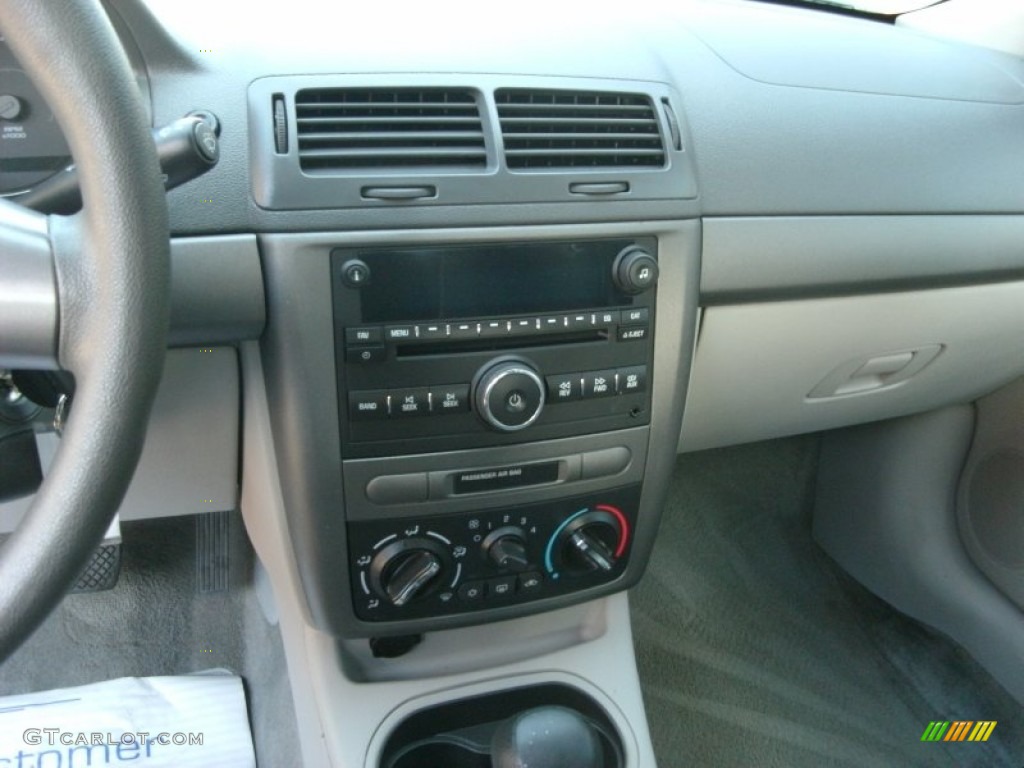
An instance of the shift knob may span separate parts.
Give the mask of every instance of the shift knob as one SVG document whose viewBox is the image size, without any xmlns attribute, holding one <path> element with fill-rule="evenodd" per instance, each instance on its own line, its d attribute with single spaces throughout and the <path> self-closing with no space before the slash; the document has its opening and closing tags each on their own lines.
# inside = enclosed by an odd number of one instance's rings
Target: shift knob
<svg viewBox="0 0 1024 768">
<path fill-rule="evenodd" d="M 491 752 L 492 768 L 605 768 L 602 747 L 597 733 L 579 713 L 563 707 L 543 706 L 521 713 L 501 723 L 493 735 Z"/>
</svg>

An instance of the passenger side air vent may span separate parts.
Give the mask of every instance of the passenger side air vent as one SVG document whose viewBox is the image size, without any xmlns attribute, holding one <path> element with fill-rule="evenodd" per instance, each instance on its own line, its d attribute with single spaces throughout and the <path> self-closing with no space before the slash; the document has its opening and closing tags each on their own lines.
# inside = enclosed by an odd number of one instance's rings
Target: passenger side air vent
<svg viewBox="0 0 1024 768">
<path fill-rule="evenodd" d="M 505 149 L 506 164 L 510 169 L 539 170 L 566 168 L 660 168 L 665 165 L 666 155 L 653 102 L 647 95 L 631 93 L 519 89 L 498 89 L 495 96 Z"/>
<path fill-rule="evenodd" d="M 465 89 L 431 88 L 310 88 L 298 91 L 295 98 L 299 163 L 302 171 L 388 169 L 481 168 L 488 163 L 478 100 L 473 91 Z"/>
</svg>

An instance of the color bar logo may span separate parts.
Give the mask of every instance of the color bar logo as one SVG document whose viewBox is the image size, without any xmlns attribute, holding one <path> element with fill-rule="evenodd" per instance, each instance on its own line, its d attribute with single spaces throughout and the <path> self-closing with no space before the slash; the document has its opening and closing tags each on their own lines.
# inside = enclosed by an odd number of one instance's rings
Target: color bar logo
<svg viewBox="0 0 1024 768">
<path fill-rule="evenodd" d="M 983 742 L 988 740 L 998 721 L 931 721 L 925 730 L 921 738 L 921 742 L 935 742 L 939 741 L 954 742 L 970 741 L 975 742 Z"/>
</svg>

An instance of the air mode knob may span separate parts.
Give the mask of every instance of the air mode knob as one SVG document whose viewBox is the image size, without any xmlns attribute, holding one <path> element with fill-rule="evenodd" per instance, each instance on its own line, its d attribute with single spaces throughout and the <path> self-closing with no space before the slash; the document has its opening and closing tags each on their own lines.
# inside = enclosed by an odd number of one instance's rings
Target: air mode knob
<svg viewBox="0 0 1024 768">
<path fill-rule="evenodd" d="M 478 374 L 475 389 L 475 403 L 478 414 L 489 426 L 498 431 L 511 432 L 526 428 L 538 419 L 545 403 L 545 392 L 543 382 L 536 370 L 524 362 L 516 360 L 506 360 L 487 367 Z"/>
<path fill-rule="evenodd" d="M 445 567 L 445 553 L 436 543 L 425 539 L 406 539 L 391 544 L 376 555 L 370 565 L 370 580 L 375 592 L 385 598 L 396 607 L 401 607 L 416 599 L 430 594 L 439 586 Z"/>
<path fill-rule="evenodd" d="M 653 287 L 659 276 L 658 262 L 650 252 L 639 246 L 628 246 L 619 253 L 613 264 L 613 280 L 616 286 L 623 292 L 630 295 L 639 294 Z"/>
</svg>

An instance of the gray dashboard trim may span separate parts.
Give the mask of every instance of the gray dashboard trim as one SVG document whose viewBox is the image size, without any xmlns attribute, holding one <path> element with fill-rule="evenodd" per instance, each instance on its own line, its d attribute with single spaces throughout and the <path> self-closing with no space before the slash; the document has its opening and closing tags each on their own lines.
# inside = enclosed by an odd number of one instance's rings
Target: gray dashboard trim
<svg viewBox="0 0 1024 768">
<path fill-rule="evenodd" d="M 855 216 L 706 218 L 703 223 L 703 265 L 700 291 L 705 304 L 901 290 L 1020 279 L 1024 274 L 1024 215 L 964 215 L 960 216 Z"/>
<path fill-rule="evenodd" d="M 837 18 L 822 23 L 818 11 L 759 8 L 758 3 L 680 3 L 676 9 L 638 0 L 614 30 L 602 14 L 583 15 L 553 6 L 541 27 L 513 14 L 485 37 L 468 41 L 455 25 L 399 30 L 385 44 L 375 32 L 395 14 L 390 6 L 352 8 L 365 35 L 349 34 L 341 47 L 330 24 L 309 25 L 298 11 L 283 16 L 254 6 L 243 29 L 219 29 L 217 54 L 205 55 L 193 33 L 196 15 L 177 2 L 154 6 L 156 17 L 136 0 L 110 0 L 128 22 L 150 74 L 155 122 L 166 123 L 195 108 L 213 109 L 223 122 L 222 159 L 214 171 L 168 194 L 172 230 L 178 233 L 320 231 L 513 225 L 525 221 L 544 224 L 683 218 L 698 216 L 1020 213 L 1024 196 L 1024 105 L 929 98 L 928 94 L 956 96 L 976 76 L 998 80 L 996 98 L 1012 102 L 1013 81 L 1024 81 L 1024 61 L 957 44 L 933 46 L 938 62 L 962 75 L 956 86 L 938 83 L 927 66 L 892 74 L 880 62 L 899 59 L 901 44 L 920 38 L 914 33 L 891 29 L 858 48 L 857 57 L 843 49 L 869 22 Z M 428 205 L 374 204 L 370 209 L 269 211 L 254 201 L 247 89 L 260 78 L 344 72 L 357 80 L 388 73 L 431 72 L 467 80 L 486 72 L 512 81 L 548 75 L 664 84 L 681 96 L 674 106 L 691 139 L 686 154 L 697 168 L 698 199 L 571 202 L 512 205 L 446 205 L 442 199 Z M 760 82 L 740 73 L 694 33 L 707 34 L 701 15 L 727 15 L 714 36 L 714 46 L 732 51 L 745 44 L 743 69 L 787 84 Z M 900 95 L 864 92 L 898 75 Z M 825 29 L 809 42 L 806 25 Z M 815 52 L 811 66 L 806 58 L 809 43 Z"/>
<path fill-rule="evenodd" d="M 171 246 L 172 279 L 171 294 L 171 320 L 168 342 L 169 346 L 226 343 L 258 338 L 263 330 L 266 318 L 263 279 L 255 235 L 234 235 L 217 237 L 202 237 L 173 240 Z"/>
<path fill-rule="evenodd" d="M 723 3 L 701 3 L 698 12 L 691 15 L 687 23 L 731 68 L 753 80 L 769 84 L 875 94 L 1018 105 L 1024 103 L 1024 87 L 999 65 L 1007 60 L 1006 56 L 912 32 L 902 27 L 878 23 L 860 23 L 834 14 L 809 12 L 805 9 L 779 7 L 764 3 L 748 3 L 742 19 L 738 19 L 733 5 Z M 786 34 L 763 35 L 764 27 L 786 28 Z M 836 36 L 841 36 L 845 44 L 836 46 Z M 800 55 L 791 55 L 796 44 Z"/>
</svg>

